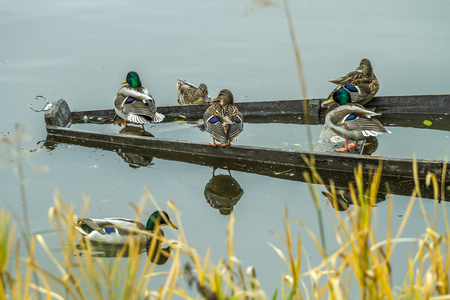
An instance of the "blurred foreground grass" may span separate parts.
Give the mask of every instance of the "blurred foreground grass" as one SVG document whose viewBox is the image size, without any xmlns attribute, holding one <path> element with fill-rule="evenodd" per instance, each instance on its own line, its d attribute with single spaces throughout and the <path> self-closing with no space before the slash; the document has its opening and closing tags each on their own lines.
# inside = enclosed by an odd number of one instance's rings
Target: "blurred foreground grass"
<svg viewBox="0 0 450 300">
<path fill-rule="evenodd" d="M 396 233 L 391 232 L 392 200 L 388 199 L 388 228 L 384 237 L 379 241 L 372 228 L 373 210 L 380 182 L 381 167 L 371 173 L 369 183 L 363 181 L 362 167 L 355 171 L 355 184 L 349 183 L 349 189 L 353 205 L 345 217 L 336 211 L 337 222 L 333 228 L 341 248 L 329 255 L 324 242 L 309 231 L 323 260 L 319 266 L 309 266 L 308 261 L 303 258 L 303 243 L 298 229 L 305 227 L 298 219 L 289 220 L 288 206 L 284 215 L 279 218 L 284 220 L 284 233 L 278 236 L 283 244 L 283 249 L 272 246 L 290 272 L 276 275 L 279 279 L 279 289 L 275 291 L 263 291 L 257 279 L 257 270 L 250 266 L 242 266 L 234 254 L 233 242 L 235 218 L 231 216 L 227 231 L 228 256 L 212 262 L 208 251 L 205 257 L 201 257 L 185 237 L 179 212 L 172 202 L 168 202 L 171 218 L 179 227 L 176 240 L 168 240 L 161 236 L 153 236 L 151 245 L 139 245 L 130 240 L 130 245 L 115 252 L 116 260 L 106 260 L 98 255 L 98 249 L 89 243 L 83 242 L 73 226 L 76 216 L 72 204 L 66 202 L 57 191 L 54 197 L 54 204 L 49 210 L 49 221 L 56 227 L 61 247 L 59 251 L 51 250 L 43 236 L 38 234 L 17 236 L 17 225 L 23 225 L 1 206 L 0 211 L 0 299 L 169 299 L 173 298 L 192 299 L 200 298 L 209 299 L 402 299 L 448 299 L 450 292 L 449 268 L 450 264 L 450 230 L 444 202 L 435 201 L 435 219 L 425 219 L 427 225 L 420 237 L 400 238 L 415 201 L 421 201 L 419 186 L 413 193 L 404 214 L 403 222 Z M 403 285 L 399 287 L 393 286 L 391 263 L 393 251 L 399 243 L 410 243 L 411 251 L 403 256 L 408 266 Z M 314 197 L 318 199 L 318 187 L 325 184 L 311 163 L 311 173 L 305 173 Z M 146 202 L 152 198 L 148 191 L 144 196 L 140 206 L 133 206 L 138 219 L 143 214 Z M 446 230 L 442 233 L 436 232 L 437 212 L 442 209 Z M 157 261 L 163 256 L 171 268 L 167 273 L 156 272 Z M 53 265 L 41 265 L 35 255 L 38 250 L 46 254 Z M 427 181 L 435 190 L 437 200 L 441 189 L 434 175 L 429 175 Z M 331 181 L 329 185 L 332 201 L 337 201 L 337 193 Z M 156 277 L 163 280 L 163 284 L 151 284 Z M 28 249 L 25 254 L 20 249 L 21 241 Z M 143 247 L 148 255 L 141 255 Z M 162 249 L 161 244 L 170 246 Z M 86 200 L 85 211 L 88 205 Z"/>
</svg>

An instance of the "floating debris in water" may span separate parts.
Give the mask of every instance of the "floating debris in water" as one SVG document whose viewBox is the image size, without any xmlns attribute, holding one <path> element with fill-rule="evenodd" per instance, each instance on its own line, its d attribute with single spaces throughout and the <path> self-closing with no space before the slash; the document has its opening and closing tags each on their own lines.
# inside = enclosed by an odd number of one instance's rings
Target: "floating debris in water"
<svg viewBox="0 0 450 300">
<path fill-rule="evenodd" d="M 432 124 L 432 122 L 428 120 L 425 120 L 424 119 L 423 124 L 427 126 L 431 126 Z"/>
</svg>

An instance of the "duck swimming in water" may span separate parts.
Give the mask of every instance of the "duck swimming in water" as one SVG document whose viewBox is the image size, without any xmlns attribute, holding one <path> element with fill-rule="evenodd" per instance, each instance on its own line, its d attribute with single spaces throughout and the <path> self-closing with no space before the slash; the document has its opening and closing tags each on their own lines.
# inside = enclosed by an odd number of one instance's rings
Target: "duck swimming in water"
<svg viewBox="0 0 450 300">
<path fill-rule="evenodd" d="M 155 211 L 150 216 L 145 226 L 141 223 L 132 219 L 122 218 L 108 218 L 100 219 L 88 218 L 78 219 L 74 225 L 77 230 L 81 233 L 83 237 L 91 241 L 106 244 L 118 244 L 122 245 L 130 242 L 130 235 L 132 236 L 135 242 L 139 242 L 143 245 L 148 244 L 151 242 L 152 237 L 139 231 L 146 231 L 164 236 L 164 234 L 160 227 L 166 225 L 176 229 L 179 228 L 171 222 L 167 213 L 163 211 Z"/>
</svg>

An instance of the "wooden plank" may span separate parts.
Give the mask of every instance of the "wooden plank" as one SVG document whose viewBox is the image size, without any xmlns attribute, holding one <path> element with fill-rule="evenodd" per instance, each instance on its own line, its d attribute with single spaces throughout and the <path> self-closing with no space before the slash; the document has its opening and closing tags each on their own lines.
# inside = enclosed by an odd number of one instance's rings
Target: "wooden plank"
<svg viewBox="0 0 450 300">
<path fill-rule="evenodd" d="M 241 146 L 223 147 L 213 147 L 207 144 L 191 143 L 193 142 L 161 139 L 143 136 L 129 136 L 118 134 L 107 134 L 96 132 L 80 130 L 76 130 L 54 126 L 47 126 L 48 137 L 62 139 L 68 142 L 81 142 L 87 145 L 96 144 L 104 144 L 122 147 L 129 147 L 144 150 L 154 150 L 172 152 L 177 154 L 190 156 L 200 161 L 205 160 L 220 160 L 230 164 L 239 164 L 244 165 L 254 163 L 270 166 L 274 166 L 290 168 L 309 168 L 302 157 L 310 157 L 309 152 L 290 151 L 266 148 Z M 366 173 L 377 167 L 380 161 L 383 165 L 383 173 L 388 176 L 413 178 L 412 163 L 411 159 L 400 159 L 379 157 L 363 156 L 353 154 L 329 153 L 314 153 L 317 170 L 340 170 L 344 172 L 352 172 L 360 163 Z M 417 160 L 418 176 L 423 179 L 429 172 L 434 173 L 438 178 L 442 178 L 443 161 L 429 160 Z M 446 181 L 450 180 L 449 167 L 445 174 Z"/>
<path fill-rule="evenodd" d="M 376 97 L 364 106 L 367 108 L 376 108 L 376 111 L 383 114 L 418 114 L 416 113 L 431 115 L 431 114 L 444 115 L 448 115 L 450 112 L 450 94 L 443 94 L 439 95 L 419 95 L 397 96 L 388 96 Z"/>
<path fill-rule="evenodd" d="M 396 96 L 387 96 L 375 97 L 365 107 L 376 109 L 379 113 L 402 114 L 413 114 L 417 113 L 426 114 L 448 114 L 450 111 L 450 94 L 442 95 L 418 95 Z M 236 105 L 245 116 L 258 116 L 262 115 L 271 116 L 291 114 L 302 114 L 305 112 L 304 107 L 307 106 L 310 117 L 314 118 L 318 118 L 320 114 L 324 114 L 325 110 L 320 107 L 322 102 L 326 99 L 310 99 L 306 100 L 288 100 L 266 101 L 244 102 L 237 102 Z M 158 107 L 158 111 L 169 116 L 173 116 L 181 114 L 185 116 L 192 116 L 195 118 L 202 118 L 204 112 L 209 105 L 180 105 L 178 106 L 168 106 Z"/>
<path fill-rule="evenodd" d="M 325 112 L 320 106 L 321 102 L 325 99 L 311 99 L 307 100 L 289 100 L 269 101 L 247 102 L 236 103 L 237 106 L 244 115 L 247 121 L 256 123 L 263 122 L 297 123 L 304 124 L 305 119 L 304 112 L 304 106 L 308 107 L 310 124 L 319 124 L 323 122 L 323 116 Z M 450 95 L 421 95 L 417 96 L 390 96 L 376 97 L 365 106 L 383 114 L 383 119 L 392 117 L 396 118 L 415 114 L 419 114 L 423 116 L 434 115 L 448 116 L 450 109 Z M 169 122 L 175 120 L 200 120 L 209 105 L 175 105 L 173 106 L 164 106 L 158 107 L 158 111 L 166 116 L 165 122 Z M 73 111 L 72 115 L 74 123 L 81 123 L 86 121 L 94 123 L 104 123 L 110 121 L 115 115 L 113 108 L 108 110 Z M 440 123 L 444 122 L 443 126 L 434 128 L 446 130 L 448 127 L 448 121 L 442 119 Z M 423 123 L 419 123 L 413 118 L 410 127 L 420 127 Z M 441 124 L 434 124 L 438 126 Z"/>
</svg>

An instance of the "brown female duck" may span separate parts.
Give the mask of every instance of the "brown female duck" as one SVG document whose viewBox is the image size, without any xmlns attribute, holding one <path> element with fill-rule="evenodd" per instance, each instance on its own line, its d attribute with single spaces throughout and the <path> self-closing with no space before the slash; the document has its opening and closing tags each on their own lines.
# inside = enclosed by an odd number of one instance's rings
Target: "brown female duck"
<svg viewBox="0 0 450 300">
<path fill-rule="evenodd" d="M 375 95 L 379 89 L 379 83 L 374 73 L 373 68 L 369 59 L 362 59 L 359 67 L 355 70 L 342 77 L 330 80 L 328 81 L 337 85 L 327 98 L 328 101 L 336 91 L 341 88 L 347 89 L 351 95 L 351 103 L 357 103 L 363 105 L 370 101 Z"/>
<path fill-rule="evenodd" d="M 212 136 L 213 140 L 210 144 L 214 146 L 220 145 L 221 146 L 230 146 L 232 142 L 236 141 L 238 136 L 243 130 L 244 119 L 242 114 L 238 110 L 238 109 L 234 104 L 234 98 L 232 92 L 226 89 L 222 89 L 217 98 L 213 100 L 211 105 L 204 114 L 203 119 L 206 131 Z M 217 145 L 216 140 L 222 143 Z"/>
<path fill-rule="evenodd" d="M 205 104 L 210 103 L 210 99 L 208 93 L 208 89 L 205 83 L 201 83 L 198 87 L 184 80 L 178 80 L 177 86 L 178 98 L 178 103 L 183 105 L 186 104 Z"/>
</svg>

